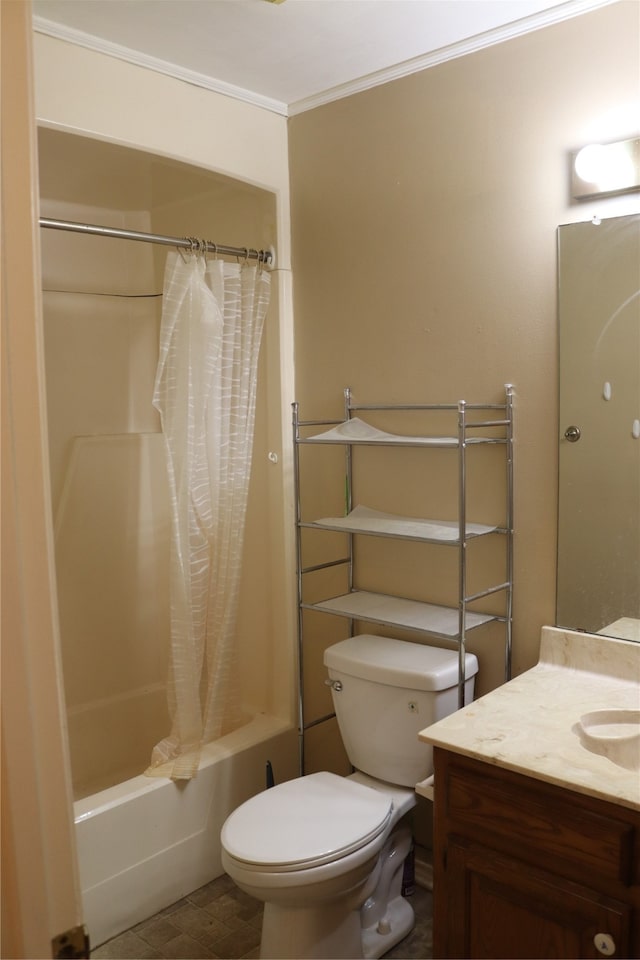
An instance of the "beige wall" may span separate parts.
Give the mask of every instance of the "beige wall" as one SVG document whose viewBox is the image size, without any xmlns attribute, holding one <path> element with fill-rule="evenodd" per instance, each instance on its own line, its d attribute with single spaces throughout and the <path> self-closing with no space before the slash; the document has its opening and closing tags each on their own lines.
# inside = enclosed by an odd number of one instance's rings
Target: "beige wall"
<svg viewBox="0 0 640 960">
<path fill-rule="evenodd" d="M 289 122 L 297 393 L 303 416 L 341 415 L 343 386 L 350 385 L 357 400 L 415 401 L 498 400 L 507 381 L 516 387 L 514 673 L 527 669 L 537 660 L 540 626 L 555 622 L 557 404 L 556 227 L 564 221 L 628 212 L 630 200 L 608 200 L 578 208 L 568 205 L 567 152 L 597 138 L 613 139 L 637 132 L 639 59 L 639 5 L 622 2 L 296 116 Z M 436 555 L 398 549 L 390 555 L 395 587 L 413 583 L 420 563 L 425 591 L 442 566 Z M 480 658 L 479 692 L 485 692 L 500 681 L 502 645 L 492 637 L 473 645 Z M 478 483 L 487 491 L 494 481 L 488 462 Z M 432 503 L 424 496 L 420 514 L 426 516 L 439 507 Z M 384 580 L 386 561 L 382 555 L 372 562 Z M 382 484 L 390 487 L 398 481 L 380 467 Z M 404 476 L 397 511 L 405 510 Z M 436 464 L 431 485 L 443 483 Z"/>
</svg>

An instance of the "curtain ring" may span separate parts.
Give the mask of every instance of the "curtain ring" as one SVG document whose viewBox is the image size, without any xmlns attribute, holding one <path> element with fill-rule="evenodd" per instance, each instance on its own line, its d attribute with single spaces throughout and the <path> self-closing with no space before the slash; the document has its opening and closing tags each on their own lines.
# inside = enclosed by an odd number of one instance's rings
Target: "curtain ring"
<svg viewBox="0 0 640 960">
<path fill-rule="evenodd" d="M 195 251 L 195 245 L 197 244 L 197 240 L 192 237 L 183 237 L 183 241 L 188 244 L 188 248 L 187 255 L 190 256 L 194 255 Z M 183 262 L 187 263 L 187 259 L 185 253 L 183 252 L 184 248 L 182 247 L 177 247 L 178 251 L 183 259 Z"/>
</svg>

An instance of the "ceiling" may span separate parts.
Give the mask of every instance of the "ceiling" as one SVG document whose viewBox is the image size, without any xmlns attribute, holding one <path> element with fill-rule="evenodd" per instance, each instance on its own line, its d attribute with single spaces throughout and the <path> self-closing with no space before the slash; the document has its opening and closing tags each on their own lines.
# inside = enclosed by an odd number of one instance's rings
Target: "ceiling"
<svg viewBox="0 0 640 960">
<path fill-rule="evenodd" d="M 34 29 L 136 63 L 289 116 L 360 90 L 580 14 L 616 0 L 390 0 L 285 0 L 279 3 L 262 0 L 33 0 Z"/>
</svg>

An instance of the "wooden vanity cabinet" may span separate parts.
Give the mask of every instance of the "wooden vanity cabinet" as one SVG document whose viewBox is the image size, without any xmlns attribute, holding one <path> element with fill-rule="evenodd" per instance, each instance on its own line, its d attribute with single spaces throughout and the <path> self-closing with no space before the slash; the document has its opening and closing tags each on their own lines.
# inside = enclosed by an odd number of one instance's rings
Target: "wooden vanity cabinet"
<svg viewBox="0 0 640 960">
<path fill-rule="evenodd" d="M 434 812 L 434 956 L 440 958 L 596 958 L 604 956 L 640 959 L 640 811 L 594 798 L 435 747 L 434 752 L 435 779 Z"/>
</svg>

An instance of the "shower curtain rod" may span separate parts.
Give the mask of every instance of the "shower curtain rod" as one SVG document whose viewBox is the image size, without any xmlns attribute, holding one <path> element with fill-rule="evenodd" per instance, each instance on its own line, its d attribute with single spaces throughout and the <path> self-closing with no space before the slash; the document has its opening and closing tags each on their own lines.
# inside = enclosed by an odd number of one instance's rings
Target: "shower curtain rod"
<svg viewBox="0 0 640 960">
<path fill-rule="evenodd" d="M 272 250 L 258 250 L 251 248 L 241 248 L 205 241 L 200 241 L 194 238 L 179 238 L 76 222 L 45 218 L 41 217 L 39 223 L 41 227 L 125 239 L 160 244 L 199 251 L 204 248 L 205 252 L 241 257 L 245 259 L 256 260 L 272 267 L 275 258 Z"/>
</svg>

